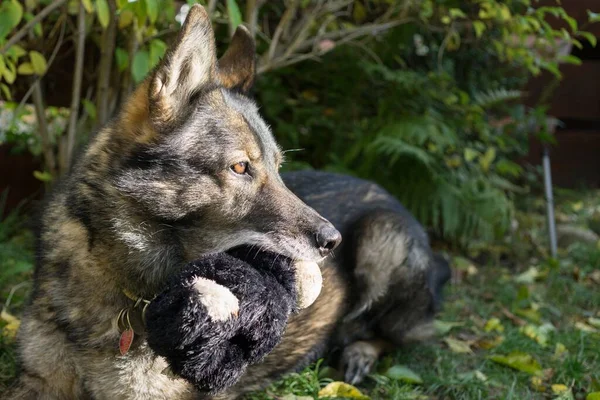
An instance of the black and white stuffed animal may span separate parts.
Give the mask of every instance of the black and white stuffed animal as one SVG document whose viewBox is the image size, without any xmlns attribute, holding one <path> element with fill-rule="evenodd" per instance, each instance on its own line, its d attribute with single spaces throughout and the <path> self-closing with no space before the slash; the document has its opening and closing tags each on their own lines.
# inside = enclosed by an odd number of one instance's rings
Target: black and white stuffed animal
<svg viewBox="0 0 600 400">
<path fill-rule="evenodd" d="M 277 254 L 257 251 L 242 247 L 223 253 L 207 255 L 189 264 L 176 276 L 171 279 L 166 289 L 151 302 L 145 314 L 148 345 L 159 355 L 165 357 L 170 366 L 171 371 L 192 383 L 202 392 L 217 393 L 235 384 L 249 365 L 258 362 L 272 350 L 280 341 L 291 313 L 312 303 L 319 294 L 322 282 L 318 266 L 313 263 L 294 263 L 289 259 Z"/>
</svg>

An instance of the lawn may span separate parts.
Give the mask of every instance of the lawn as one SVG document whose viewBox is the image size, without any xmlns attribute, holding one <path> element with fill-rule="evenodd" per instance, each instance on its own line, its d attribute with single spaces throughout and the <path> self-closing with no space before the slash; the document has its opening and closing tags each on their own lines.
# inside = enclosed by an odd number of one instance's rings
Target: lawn
<svg viewBox="0 0 600 400">
<path fill-rule="evenodd" d="M 321 362 L 300 373 L 289 375 L 263 392 L 251 394 L 249 399 L 308 399 L 324 397 L 347 390 L 345 398 L 374 399 L 543 399 L 552 398 L 597 400 L 600 396 L 600 377 L 600 248 L 596 245 L 573 244 L 561 251 L 557 259 L 548 259 L 545 249 L 543 202 L 536 200 L 521 205 L 517 218 L 520 227 L 504 242 L 492 245 L 474 246 L 472 250 L 459 253 L 452 249 L 454 270 L 452 282 L 446 292 L 444 310 L 438 315 L 436 323 L 438 335 L 429 342 L 403 348 L 381 360 L 375 373 L 355 389 L 336 383 L 339 372 Z M 0 393 L 13 381 L 16 370 L 13 337 L 17 322 L 10 317 L 18 316 L 30 285 L 32 256 L 32 235 L 26 228 L 24 217 L 11 216 L 0 224 L 0 297 L 6 306 L 2 316 L 0 342 Z M 591 226 L 600 212 L 599 193 L 579 194 L 561 193 L 556 219 L 573 224 Z"/>
</svg>

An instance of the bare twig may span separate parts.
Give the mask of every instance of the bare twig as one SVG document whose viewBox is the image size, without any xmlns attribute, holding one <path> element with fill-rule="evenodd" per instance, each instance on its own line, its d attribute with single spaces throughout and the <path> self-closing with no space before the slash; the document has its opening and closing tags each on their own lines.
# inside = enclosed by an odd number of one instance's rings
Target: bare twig
<svg viewBox="0 0 600 400">
<path fill-rule="evenodd" d="M 55 0 L 45 8 L 26 24 L 8 40 L 0 50 L 0 54 L 4 54 L 10 47 L 20 41 L 31 29 L 34 26 L 42 20 L 57 8 L 64 4 L 67 0 Z"/>
<path fill-rule="evenodd" d="M 217 2 L 216 0 L 209 0 L 208 5 L 208 13 L 210 17 L 212 17 L 216 8 Z"/>
<path fill-rule="evenodd" d="M 264 4 L 264 0 L 248 0 L 246 4 L 245 21 L 248 28 L 253 38 L 256 34 L 257 27 L 258 21 L 258 15 L 260 7 Z"/>
<path fill-rule="evenodd" d="M 128 69 L 127 68 L 123 74 L 122 73 L 123 77 L 121 81 L 121 89 L 119 97 L 119 102 L 123 103 L 129 95 L 131 91 L 132 86 L 131 71 L 131 61 Z M 128 44 L 128 50 L 129 60 L 133 60 L 134 56 L 137 51 L 138 47 L 137 35 L 132 32 L 129 39 Z"/>
<path fill-rule="evenodd" d="M 274 59 L 276 49 L 279 43 L 280 38 L 287 26 L 293 18 L 295 14 L 298 3 L 298 0 L 293 0 L 291 5 L 287 7 L 278 24 L 275 31 L 267 53 L 267 60 L 270 61 Z"/>
<path fill-rule="evenodd" d="M 81 98 L 81 90 L 83 73 L 85 44 L 85 34 L 86 30 L 85 21 L 85 9 L 82 2 L 80 3 L 77 21 L 77 37 L 76 42 L 75 67 L 73 81 L 72 94 L 69 119 L 66 138 L 66 150 L 64 147 L 61 156 L 61 173 L 65 173 L 72 163 L 78 117 Z"/>
<path fill-rule="evenodd" d="M 97 99 L 96 103 L 97 113 L 97 126 L 104 125 L 109 117 L 109 97 L 111 70 L 115 45 L 117 24 L 116 23 L 116 5 L 115 0 L 108 0 L 110 19 L 109 24 L 103 33 L 101 43 L 101 54 L 97 84 Z"/>
<path fill-rule="evenodd" d="M 63 43 L 65 30 L 65 25 L 64 20 L 61 26 L 61 30 L 60 35 L 50 57 L 48 58 L 46 71 L 48 71 L 53 63 L 57 55 L 59 50 Z M 22 98 L 14 113 L 15 119 L 19 112 L 23 107 L 31 95 L 32 95 L 34 88 L 33 84 L 25 94 Z M 43 77 L 43 75 L 35 78 L 33 82 L 39 82 Z M 60 19 L 57 23 L 62 23 Z"/>
</svg>

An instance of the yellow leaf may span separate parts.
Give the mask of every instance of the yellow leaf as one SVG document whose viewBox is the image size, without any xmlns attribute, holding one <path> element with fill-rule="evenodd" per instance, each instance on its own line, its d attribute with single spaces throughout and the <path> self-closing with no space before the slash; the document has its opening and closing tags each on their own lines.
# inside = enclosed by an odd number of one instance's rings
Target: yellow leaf
<svg viewBox="0 0 600 400">
<path fill-rule="evenodd" d="M 534 375 L 538 376 L 542 375 L 542 368 L 540 364 L 529 354 L 521 352 L 515 351 L 505 355 L 498 354 L 487 357 L 491 360 L 499 364 L 521 371 Z"/>
<path fill-rule="evenodd" d="M 473 353 L 470 347 L 471 343 L 459 340 L 451 337 L 448 337 L 443 339 L 444 341 L 448 346 L 452 352 L 459 353 Z"/>
<path fill-rule="evenodd" d="M 92 13 L 94 10 L 93 4 L 92 4 L 91 0 L 81 0 L 84 7 L 87 13 Z"/>
<path fill-rule="evenodd" d="M 540 326 L 536 326 L 531 324 L 528 324 L 520 328 L 519 331 L 535 341 L 543 347 L 545 347 L 547 344 L 550 332 L 555 330 L 555 327 L 551 323 L 547 323 Z"/>
<path fill-rule="evenodd" d="M 545 392 L 545 386 L 544 386 L 542 378 L 538 376 L 533 376 L 530 378 L 530 382 L 533 389 L 539 392 Z"/>
<path fill-rule="evenodd" d="M 6 324 L 3 329 L 3 335 L 10 339 L 14 339 L 18 330 L 20 326 L 20 320 L 6 311 L 4 308 L 0 314 L 0 319 L 7 323 Z"/>
<path fill-rule="evenodd" d="M 582 201 L 580 201 L 572 204 L 572 209 L 577 212 L 582 210 L 584 205 Z"/>
<path fill-rule="evenodd" d="M 557 395 L 560 395 L 568 391 L 569 389 L 566 385 L 562 384 L 552 384 L 551 387 L 553 393 Z"/>
<path fill-rule="evenodd" d="M 47 66 L 46 60 L 42 54 L 36 51 L 30 51 L 29 54 L 30 59 L 33 70 L 37 75 L 42 75 L 46 72 Z"/>
<path fill-rule="evenodd" d="M 134 17 L 134 13 L 130 10 L 124 10 L 120 12 L 118 24 L 119 29 L 123 29 L 130 25 L 133 21 Z"/>
<path fill-rule="evenodd" d="M 589 325 L 583 322 L 578 321 L 574 323 L 575 328 L 576 328 L 582 331 L 591 333 L 598 332 L 596 329 Z"/>
<path fill-rule="evenodd" d="M 32 67 L 31 63 L 23 63 L 18 67 L 17 72 L 18 74 L 23 75 L 32 75 L 34 72 L 33 65 Z"/>
<path fill-rule="evenodd" d="M 600 329 L 600 318 L 597 318 L 592 317 L 588 318 L 588 323 L 589 325 L 594 327 Z"/>
<path fill-rule="evenodd" d="M 568 353 L 568 351 L 565 345 L 559 342 L 557 342 L 555 346 L 554 358 L 559 358 L 564 355 Z"/>
<path fill-rule="evenodd" d="M 349 384 L 343 382 L 335 381 L 337 382 L 332 382 L 319 391 L 318 398 L 335 397 L 339 397 L 351 399 L 365 400 L 369 400 L 370 398 L 364 395 L 355 387 Z"/>
<path fill-rule="evenodd" d="M 485 332 L 490 332 L 494 331 L 503 332 L 504 328 L 501 322 L 498 318 L 491 318 L 491 319 L 487 321 L 484 327 Z"/>
<path fill-rule="evenodd" d="M 488 350 L 494 348 L 498 346 L 504 341 L 505 337 L 501 335 L 491 339 L 482 339 L 478 341 L 477 341 L 476 345 L 480 348 L 486 350 Z"/>
</svg>

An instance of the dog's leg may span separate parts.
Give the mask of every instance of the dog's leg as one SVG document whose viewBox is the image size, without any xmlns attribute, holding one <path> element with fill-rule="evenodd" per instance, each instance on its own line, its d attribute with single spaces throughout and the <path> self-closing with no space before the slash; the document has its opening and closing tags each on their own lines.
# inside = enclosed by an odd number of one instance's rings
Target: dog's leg
<svg viewBox="0 0 600 400">
<path fill-rule="evenodd" d="M 357 341 L 345 347 L 340 360 L 341 368 L 344 372 L 344 377 L 345 381 L 352 384 L 356 384 L 362 381 L 372 370 L 379 357 L 386 351 L 391 350 L 391 345 L 386 341 L 378 339 L 363 341 Z"/>
<path fill-rule="evenodd" d="M 43 322 L 32 316 L 26 314 L 22 320 L 20 331 L 21 339 L 25 334 L 28 339 L 19 341 L 21 357 L 21 370 L 20 379 L 15 389 L 7 398 L 16 399 L 57 399 L 86 398 L 83 388 L 79 379 L 72 359 L 68 356 L 71 351 L 65 334 L 48 323 Z"/>
</svg>

